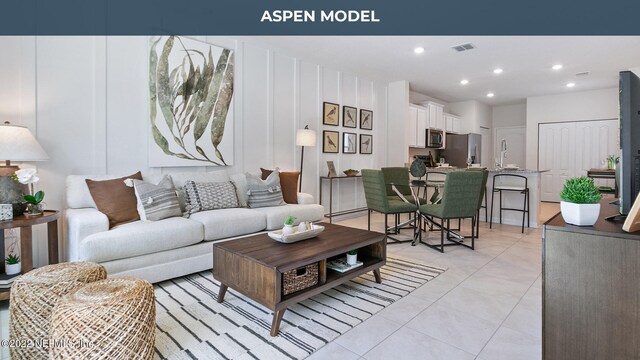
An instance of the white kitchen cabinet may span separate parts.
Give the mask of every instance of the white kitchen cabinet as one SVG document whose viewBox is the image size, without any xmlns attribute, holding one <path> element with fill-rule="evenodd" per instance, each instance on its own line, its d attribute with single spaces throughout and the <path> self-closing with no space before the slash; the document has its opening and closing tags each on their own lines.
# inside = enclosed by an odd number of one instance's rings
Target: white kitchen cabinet
<svg viewBox="0 0 640 360">
<path fill-rule="evenodd" d="M 409 115 L 406 134 L 406 141 L 408 146 L 413 147 L 426 147 L 426 130 L 428 127 L 428 118 L 427 109 L 413 104 L 409 106 Z"/>
<path fill-rule="evenodd" d="M 409 147 L 413 147 L 417 146 L 417 132 L 416 134 L 417 126 L 417 111 L 418 111 L 417 107 L 411 106 L 410 105 L 408 115 L 408 121 L 406 129 L 406 142 Z"/>
<path fill-rule="evenodd" d="M 461 129 L 460 118 L 455 115 L 444 113 L 445 125 L 445 130 L 446 132 L 455 133 L 460 133 Z"/>
<path fill-rule="evenodd" d="M 417 117 L 416 140 L 416 147 L 426 147 L 426 130 L 428 127 L 427 110 L 422 108 L 417 108 Z"/>
<path fill-rule="evenodd" d="M 446 130 L 446 125 L 444 115 L 444 105 L 436 103 L 430 101 L 423 104 L 427 111 L 426 115 L 427 115 L 427 128 L 433 128 L 441 130 Z"/>
</svg>

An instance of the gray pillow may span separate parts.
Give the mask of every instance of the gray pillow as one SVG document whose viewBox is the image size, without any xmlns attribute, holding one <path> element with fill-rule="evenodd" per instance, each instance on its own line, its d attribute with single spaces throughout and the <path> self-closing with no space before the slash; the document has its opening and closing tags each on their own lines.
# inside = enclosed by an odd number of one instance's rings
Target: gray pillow
<svg viewBox="0 0 640 360">
<path fill-rule="evenodd" d="M 186 200 L 186 210 L 189 215 L 197 212 L 211 210 L 229 208 L 238 208 L 239 204 L 234 184 L 230 181 L 205 183 L 198 183 L 190 180 L 185 182 L 184 189 Z"/>
<path fill-rule="evenodd" d="M 146 221 L 155 221 L 171 217 L 180 217 L 182 214 L 175 189 L 171 178 L 166 174 L 157 185 L 142 180 L 132 179 L 137 201 L 137 209 L 141 220 Z"/>
<path fill-rule="evenodd" d="M 251 208 L 256 208 L 287 205 L 284 201 L 280 185 L 279 171 L 274 171 L 264 180 L 257 176 L 250 173 L 246 173 L 247 190 L 248 198 L 247 204 Z"/>
</svg>

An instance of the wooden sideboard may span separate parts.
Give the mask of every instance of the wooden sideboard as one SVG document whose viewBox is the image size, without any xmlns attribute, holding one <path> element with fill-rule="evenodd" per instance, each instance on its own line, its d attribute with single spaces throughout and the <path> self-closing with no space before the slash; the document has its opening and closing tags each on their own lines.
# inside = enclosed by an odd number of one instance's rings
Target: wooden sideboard
<svg viewBox="0 0 640 360">
<path fill-rule="evenodd" d="M 609 204 L 611 197 L 601 201 L 600 218 L 594 226 L 580 227 L 566 224 L 560 213 L 548 221 L 543 228 L 543 316 L 543 359 L 553 360 L 592 359 L 640 359 L 640 231 L 632 234 L 621 231 L 622 225 L 607 221 L 603 218 L 617 213 L 619 207 Z"/>
</svg>

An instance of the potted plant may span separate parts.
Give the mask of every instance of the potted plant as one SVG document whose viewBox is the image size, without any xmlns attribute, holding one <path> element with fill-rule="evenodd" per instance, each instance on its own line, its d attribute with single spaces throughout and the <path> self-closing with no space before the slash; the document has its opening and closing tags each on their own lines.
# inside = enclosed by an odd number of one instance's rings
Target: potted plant
<svg viewBox="0 0 640 360">
<path fill-rule="evenodd" d="M 6 257 L 5 262 L 5 271 L 7 275 L 12 275 L 19 274 L 21 270 L 21 266 L 20 257 L 14 254 L 10 254 Z"/>
<path fill-rule="evenodd" d="M 34 184 L 40 180 L 35 169 L 22 169 L 15 172 L 14 179 L 22 184 L 29 185 L 30 189 L 30 194 L 24 195 L 24 200 L 28 205 L 28 215 L 33 216 L 37 216 L 42 215 L 43 211 L 43 206 L 42 202 L 45 195 L 43 191 L 34 192 Z"/>
<path fill-rule="evenodd" d="M 347 264 L 351 265 L 355 265 L 357 261 L 357 249 L 352 249 L 354 250 L 350 250 L 347 254 Z"/>
<path fill-rule="evenodd" d="M 616 165 L 619 161 L 619 156 L 611 155 L 610 154 L 607 158 L 608 169 L 611 169 L 609 170 L 615 169 Z"/>
<path fill-rule="evenodd" d="M 602 197 L 598 188 L 593 184 L 593 179 L 585 177 L 576 177 L 567 180 L 560 194 L 561 202 L 561 213 L 566 223 L 581 226 L 589 226 L 595 224 L 598 218 L 600 210 L 600 206 L 599 202 Z"/>
<path fill-rule="evenodd" d="M 293 226 L 295 223 L 296 217 L 289 215 L 285 220 L 283 229 L 282 230 L 283 235 L 290 235 L 296 232 L 296 230 Z"/>
</svg>

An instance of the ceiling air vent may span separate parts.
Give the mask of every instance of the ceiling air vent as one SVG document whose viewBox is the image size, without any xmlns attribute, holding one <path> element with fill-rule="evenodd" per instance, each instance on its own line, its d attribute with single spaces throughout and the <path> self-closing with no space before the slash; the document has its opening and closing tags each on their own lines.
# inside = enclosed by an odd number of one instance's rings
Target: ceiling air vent
<svg viewBox="0 0 640 360">
<path fill-rule="evenodd" d="M 465 51 L 475 49 L 475 46 L 471 43 L 466 43 L 458 45 L 452 47 L 452 49 L 458 52 L 462 52 Z"/>
<path fill-rule="evenodd" d="M 585 72 L 576 73 L 575 76 L 586 76 L 590 74 L 590 72 L 588 71 L 583 71 Z"/>
</svg>

